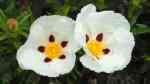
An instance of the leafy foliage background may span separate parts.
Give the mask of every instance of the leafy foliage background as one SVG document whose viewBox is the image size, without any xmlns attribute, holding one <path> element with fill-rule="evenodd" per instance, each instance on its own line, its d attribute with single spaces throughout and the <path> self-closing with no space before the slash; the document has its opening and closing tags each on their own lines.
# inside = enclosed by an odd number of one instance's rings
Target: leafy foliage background
<svg viewBox="0 0 150 84">
<path fill-rule="evenodd" d="M 0 0 L 0 84 L 150 84 L 150 1 L 146 0 Z M 131 25 L 131 30 L 134 34 L 135 39 L 136 43 L 134 50 L 133 49 L 132 59 L 130 63 L 126 69 L 113 73 L 109 74 L 103 73 L 98 74 L 94 72 L 90 71 L 82 66 L 78 60 L 80 56 L 81 56 L 85 53 L 82 49 L 80 50 L 76 53 L 77 57 L 76 65 L 71 73 L 64 75 L 61 76 L 57 78 L 52 78 L 44 77 L 34 73 L 33 71 L 25 71 L 21 69 L 20 68 L 17 63 L 16 58 L 16 52 L 19 47 L 24 43 L 27 38 L 29 31 L 30 26 L 34 20 L 40 16 L 45 15 L 50 15 L 57 14 L 71 17 L 71 18 L 75 19 L 77 14 L 83 6 L 89 4 L 87 3 L 92 3 L 96 5 L 98 11 L 107 10 L 113 10 L 122 14 L 127 17 Z M 9 25 L 8 22 L 11 18 L 14 18 L 17 22 L 15 27 L 10 27 L 10 23 Z"/>
</svg>

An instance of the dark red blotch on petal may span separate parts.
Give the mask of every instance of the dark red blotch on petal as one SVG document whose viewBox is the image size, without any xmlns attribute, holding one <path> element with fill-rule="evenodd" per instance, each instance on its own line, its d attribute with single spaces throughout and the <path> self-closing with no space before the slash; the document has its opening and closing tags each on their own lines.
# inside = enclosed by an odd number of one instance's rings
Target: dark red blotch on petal
<svg viewBox="0 0 150 84">
<path fill-rule="evenodd" d="M 68 42 L 69 41 L 63 41 L 62 40 L 61 45 L 63 48 L 67 46 Z"/>
<path fill-rule="evenodd" d="M 86 33 L 86 42 L 88 42 L 89 41 L 89 37 Z"/>
<path fill-rule="evenodd" d="M 47 63 L 51 61 L 51 59 L 49 58 L 45 58 L 44 61 L 45 62 Z"/>
<path fill-rule="evenodd" d="M 63 59 L 67 58 L 66 57 L 65 55 L 62 55 L 58 58 Z"/>
<path fill-rule="evenodd" d="M 108 54 L 110 51 L 110 49 L 106 48 L 107 49 L 103 49 L 104 54 Z"/>
<path fill-rule="evenodd" d="M 39 46 L 38 49 L 38 51 L 43 52 L 45 51 L 45 47 L 43 46 Z"/>
<path fill-rule="evenodd" d="M 50 35 L 49 38 L 49 42 L 54 42 L 55 41 L 55 37 L 52 35 Z"/>
<path fill-rule="evenodd" d="M 102 41 L 103 39 L 103 33 L 99 33 L 98 35 L 97 33 L 96 40 L 98 41 Z"/>
</svg>

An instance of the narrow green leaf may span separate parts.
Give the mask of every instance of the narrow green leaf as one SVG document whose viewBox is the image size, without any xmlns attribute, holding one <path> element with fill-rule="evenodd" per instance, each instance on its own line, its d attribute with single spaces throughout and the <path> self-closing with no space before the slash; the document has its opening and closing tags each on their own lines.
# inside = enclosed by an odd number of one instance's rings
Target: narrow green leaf
<svg viewBox="0 0 150 84">
<path fill-rule="evenodd" d="M 28 20 L 32 14 L 29 14 L 25 16 L 19 21 L 19 25 L 25 24 L 23 23 Z"/>
<path fill-rule="evenodd" d="M 2 9 L 0 9 L 0 27 L 3 27 L 5 23 L 7 18 Z"/>
<path fill-rule="evenodd" d="M 129 1 L 128 12 L 128 18 L 132 26 L 133 24 L 134 26 L 134 22 L 135 24 L 138 17 L 142 11 L 143 5 L 141 4 L 145 2 L 145 0 L 131 0 Z"/>
<path fill-rule="evenodd" d="M 0 35 L 0 41 L 2 41 L 6 39 L 8 37 L 6 35 L 2 35 L 1 37 Z"/>
<path fill-rule="evenodd" d="M 70 9 L 70 5 L 66 4 L 64 4 L 63 9 L 63 13 L 66 17 L 68 14 Z"/>
<path fill-rule="evenodd" d="M 131 30 L 131 32 L 133 32 L 135 34 L 147 33 L 148 31 L 150 34 L 150 27 L 147 26 L 142 24 L 137 24 L 134 26 L 133 27 Z"/>
<path fill-rule="evenodd" d="M 145 55 L 144 58 L 145 61 L 150 61 L 150 56 Z"/>
<path fill-rule="evenodd" d="M 6 16 L 3 11 L 4 10 L 0 9 L 0 16 L 4 18 L 6 18 Z"/>
</svg>

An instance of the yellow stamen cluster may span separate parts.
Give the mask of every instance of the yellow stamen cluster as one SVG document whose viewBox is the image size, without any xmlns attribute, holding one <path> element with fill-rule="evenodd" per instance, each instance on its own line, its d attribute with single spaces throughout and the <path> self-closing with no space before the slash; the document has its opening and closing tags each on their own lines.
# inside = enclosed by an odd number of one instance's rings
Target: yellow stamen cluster
<svg viewBox="0 0 150 84">
<path fill-rule="evenodd" d="M 87 48 L 91 53 L 94 57 L 99 58 L 99 56 L 103 55 L 104 53 L 103 54 L 103 49 L 105 49 L 106 48 L 104 43 L 103 42 L 99 42 L 95 40 L 91 40 L 87 42 L 86 46 Z"/>
<path fill-rule="evenodd" d="M 49 59 L 54 59 L 59 57 L 62 53 L 62 47 L 58 44 L 60 43 L 54 42 L 49 42 L 46 48 L 45 47 L 45 52 L 44 52 L 47 56 Z"/>
</svg>

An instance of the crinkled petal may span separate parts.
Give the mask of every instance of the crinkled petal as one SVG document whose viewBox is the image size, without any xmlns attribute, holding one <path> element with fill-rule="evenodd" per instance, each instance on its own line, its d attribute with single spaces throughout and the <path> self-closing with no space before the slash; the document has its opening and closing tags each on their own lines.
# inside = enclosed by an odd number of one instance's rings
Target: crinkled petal
<svg viewBox="0 0 150 84">
<path fill-rule="evenodd" d="M 80 61 L 83 65 L 85 67 L 93 71 L 97 72 L 99 71 L 96 71 L 101 69 L 100 64 L 96 61 L 89 55 L 85 54 L 87 55 L 85 55 L 81 57 L 80 56 Z"/>
<path fill-rule="evenodd" d="M 77 19 L 79 18 L 79 21 L 78 19 L 76 23 L 77 27 L 78 25 L 82 25 L 80 26 L 87 29 L 87 30 L 91 30 L 93 33 L 98 32 L 109 32 L 117 30 L 115 29 L 121 29 L 119 28 L 124 29 L 125 29 L 129 31 L 130 29 L 130 25 L 126 18 L 120 14 L 119 13 L 115 13 L 108 11 L 103 11 L 101 12 L 91 13 L 85 17 L 83 18 L 85 19 L 83 19 L 79 17 L 77 17 Z"/>
<path fill-rule="evenodd" d="M 48 43 L 48 39 L 51 34 L 55 36 L 56 41 L 60 42 L 64 41 L 68 41 L 68 45 L 71 45 L 67 47 L 70 49 L 73 47 L 75 48 L 72 50 L 76 51 L 79 47 L 77 47 L 77 43 L 75 41 L 73 45 L 71 42 L 74 41 L 74 28 L 75 30 L 74 25 L 74 21 L 71 19 L 67 17 L 63 16 L 55 15 L 51 15 L 53 16 L 42 16 L 35 21 L 31 26 L 30 33 L 26 43 L 27 44 L 35 48 L 37 48 L 37 44 L 38 46 L 41 45 L 46 45 Z M 75 45 L 76 47 L 73 46 Z"/>
<path fill-rule="evenodd" d="M 63 54 L 67 57 L 64 59 L 57 59 L 50 63 L 53 63 L 50 65 L 54 66 L 52 67 L 55 68 L 55 71 L 61 74 L 69 73 L 73 68 L 75 65 L 75 63 L 76 57 L 74 53 L 69 53 L 67 52 Z"/>
<path fill-rule="evenodd" d="M 82 18 L 83 16 L 83 18 L 90 14 L 91 13 L 92 13 L 96 12 L 96 8 L 93 4 L 89 4 L 85 6 L 81 9 L 81 13 L 78 14 L 78 17 Z M 77 19 L 78 21 L 78 18 Z"/>
<path fill-rule="evenodd" d="M 80 62 L 87 68 L 98 73 L 102 72 L 111 73 L 115 71 L 118 71 L 124 69 L 126 67 L 130 60 L 125 60 L 127 59 L 122 56 L 122 55 L 116 54 L 118 55 L 108 55 L 101 58 L 97 61 L 92 58 L 92 56 L 88 55 L 87 56 L 83 56 L 80 58 Z"/>
<path fill-rule="evenodd" d="M 49 62 L 50 63 L 45 63 L 44 60 L 46 57 L 44 54 L 38 52 L 38 51 L 31 49 L 25 48 L 27 47 L 22 46 L 18 51 L 17 55 L 17 59 L 19 64 L 22 69 L 30 70 L 34 70 L 35 72 L 44 76 L 52 77 L 56 77 L 62 74 L 69 73 L 73 68 L 74 67 L 76 58 L 74 53 L 65 53 L 63 54 L 67 57 L 64 59 L 55 59 Z"/>
<path fill-rule="evenodd" d="M 54 68 L 47 63 L 44 62 L 45 57 L 44 54 L 42 54 L 39 52 L 35 50 L 26 48 L 27 47 L 23 46 L 18 50 L 17 55 L 17 60 L 19 64 L 21 67 L 22 68 L 28 70 L 32 70 L 41 75 L 51 77 L 56 77 L 60 74 L 56 72 Z"/>
<path fill-rule="evenodd" d="M 128 22 L 125 18 L 125 17 L 118 13 L 114 13 L 111 11 L 101 11 L 103 12 L 96 13 L 92 13 L 88 15 L 83 19 L 79 17 L 77 17 L 77 19 L 75 29 L 75 37 L 77 41 L 80 45 L 84 45 L 85 43 L 85 34 L 89 34 L 88 33 L 92 36 L 91 37 L 95 38 L 95 36 L 99 33 L 106 33 L 113 32 L 119 29 L 124 29 L 128 31 L 130 31 L 130 26 Z"/>
</svg>

